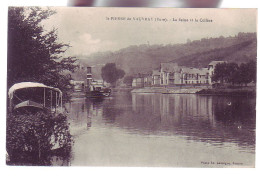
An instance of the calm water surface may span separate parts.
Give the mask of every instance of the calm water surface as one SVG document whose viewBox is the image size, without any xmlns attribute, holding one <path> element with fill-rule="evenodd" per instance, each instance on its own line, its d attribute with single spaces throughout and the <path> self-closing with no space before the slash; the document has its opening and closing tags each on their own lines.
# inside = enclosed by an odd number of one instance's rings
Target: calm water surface
<svg viewBox="0 0 260 178">
<path fill-rule="evenodd" d="M 72 151 L 72 157 L 70 161 L 70 165 L 75 166 L 159 166 L 182 167 L 215 167 L 236 166 L 250 167 L 254 166 L 255 146 L 255 98 L 218 96 L 205 96 L 177 94 L 145 94 L 116 93 L 111 97 L 102 100 L 92 100 L 76 98 L 66 105 L 69 115 L 71 126 L 71 132 L 74 137 L 75 141 Z"/>
</svg>

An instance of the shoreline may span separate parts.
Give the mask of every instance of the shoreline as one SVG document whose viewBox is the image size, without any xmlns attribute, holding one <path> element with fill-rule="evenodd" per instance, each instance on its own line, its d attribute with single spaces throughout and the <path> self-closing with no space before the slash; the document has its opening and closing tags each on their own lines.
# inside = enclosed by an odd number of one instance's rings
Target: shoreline
<svg viewBox="0 0 260 178">
<path fill-rule="evenodd" d="M 136 88 L 131 91 L 131 93 L 153 93 L 170 94 L 195 94 L 201 90 L 206 89 L 205 87 L 201 87 L 187 88 L 173 87 L 169 88 L 161 87 L 147 87 L 145 88 Z"/>
<path fill-rule="evenodd" d="M 256 96 L 256 88 L 237 88 L 233 89 L 227 88 L 222 89 L 216 88 L 213 89 L 209 88 L 201 88 L 203 87 L 197 88 L 173 88 L 155 87 L 157 88 L 149 87 L 151 88 L 148 87 L 144 88 L 135 88 L 130 92 L 133 93 L 152 93 L 171 94 L 192 94 L 205 95 L 224 96 Z"/>
<path fill-rule="evenodd" d="M 196 93 L 196 94 L 201 95 L 206 95 L 223 96 L 256 96 L 256 88 L 252 89 L 243 88 L 240 88 L 236 89 L 212 89 L 202 90 Z"/>
</svg>

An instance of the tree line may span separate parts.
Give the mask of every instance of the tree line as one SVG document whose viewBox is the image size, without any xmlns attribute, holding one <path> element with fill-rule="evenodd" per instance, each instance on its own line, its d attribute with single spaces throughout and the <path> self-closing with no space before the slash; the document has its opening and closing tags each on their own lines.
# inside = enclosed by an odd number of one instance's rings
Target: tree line
<svg viewBox="0 0 260 178">
<path fill-rule="evenodd" d="M 225 83 L 229 83 L 233 85 L 247 85 L 247 84 L 252 82 L 256 83 L 256 61 L 250 60 L 252 61 L 250 61 L 246 63 L 242 63 L 239 65 L 236 63 L 220 63 L 216 65 L 212 79 L 213 82 L 220 82 L 221 84 Z"/>
</svg>

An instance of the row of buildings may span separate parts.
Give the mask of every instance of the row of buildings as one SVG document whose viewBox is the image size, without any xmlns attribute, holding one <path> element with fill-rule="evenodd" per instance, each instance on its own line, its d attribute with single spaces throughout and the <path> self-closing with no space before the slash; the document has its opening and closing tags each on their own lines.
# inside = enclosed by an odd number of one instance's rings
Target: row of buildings
<svg viewBox="0 0 260 178">
<path fill-rule="evenodd" d="M 209 65 L 205 68 L 196 68 L 180 66 L 176 63 L 171 62 L 167 63 L 162 63 L 160 64 L 160 68 L 156 70 L 154 70 L 149 74 L 139 74 L 134 78 L 133 79 L 132 83 L 132 87 L 137 87 L 162 86 L 171 86 L 192 85 L 212 85 L 212 77 L 214 72 L 215 66 L 219 63 L 223 63 L 226 61 L 213 61 L 209 63 Z"/>
</svg>

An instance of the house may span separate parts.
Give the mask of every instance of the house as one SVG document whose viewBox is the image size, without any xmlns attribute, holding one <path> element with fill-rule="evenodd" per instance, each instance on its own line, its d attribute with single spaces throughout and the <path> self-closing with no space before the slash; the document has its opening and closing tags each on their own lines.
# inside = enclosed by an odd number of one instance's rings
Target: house
<svg viewBox="0 0 260 178">
<path fill-rule="evenodd" d="M 159 86 L 160 84 L 160 80 L 161 82 L 160 77 L 161 77 L 160 70 L 153 70 L 152 73 L 152 86 Z"/>
<path fill-rule="evenodd" d="M 161 63 L 160 68 L 160 85 L 164 85 L 162 86 L 168 85 L 172 85 L 181 84 L 181 77 L 180 71 L 181 73 L 181 68 L 179 67 L 177 63 Z"/>
<path fill-rule="evenodd" d="M 152 81 L 152 75 L 150 74 L 146 74 L 148 75 L 144 76 L 144 87 L 148 87 L 152 86 L 153 79 Z"/>
<path fill-rule="evenodd" d="M 225 62 L 223 61 L 212 61 L 207 68 L 194 68 L 190 67 L 180 66 L 179 67 L 177 63 L 161 63 L 160 67 L 159 72 L 153 71 L 153 86 L 156 78 L 157 85 L 158 84 L 161 86 L 166 86 L 187 85 L 207 85 L 212 84 L 211 80 L 216 64 Z"/>
<path fill-rule="evenodd" d="M 194 68 L 182 67 L 181 70 L 181 78 L 182 84 L 209 84 L 209 73 L 208 68 L 200 68 L 202 69 Z"/>
<path fill-rule="evenodd" d="M 177 63 L 161 63 L 160 68 L 160 85 L 163 86 L 185 85 L 194 84 L 209 84 L 209 73 L 208 68 L 200 68 L 202 69 L 188 67 L 180 66 L 179 67 Z"/>
<path fill-rule="evenodd" d="M 132 87 L 139 87 L 137 88 L 143 87 L 147 87 L 152 86 L 153 81 L 152 78 L 152 74 L 140 74 L 140 73 L 136 75 L 133 79 L 132 83 Z"/>
<path fill-rule="evenodd" d="M 160 68 L 156 70 L 153 70 L 151 75 L 145 74 L 140 74 L 136 77 L 133 80 L 132 86 L 135 87 L 157 86 L 167 86 L 188 85 L 211 85 L 212 83 L 212 77 L 214 74 L 214 70 L 216 65 L 220 63 L 224 63 L 226 61 L 214 61 L 210 62 L 207 68 L 196 68 L 190 67 L 180 66 L 176 63 L 171 62 L 163 63 L 160 64 Z"/>
<path fill-rule="evenodd" d="M 73 86 L 74 91 L 84 91 L 85 87 L 85 82 L 83 81 L 79 81 L 71 80 L 70 82 Z"/>
<path fill-rule="evenodd" d="M 104 85 L 104 81 L 102 80 L 92 80 L 91 85 L 102 85 L 103 86 Z"/>
<path fill-rule="evenodd" d="M 145 87 L 144 86 L 144 78 L 140 77 L 135 77 L 137 78 L 133 78 L 132 85 L 132 87 L 139 88 Z"/>
</svg>

